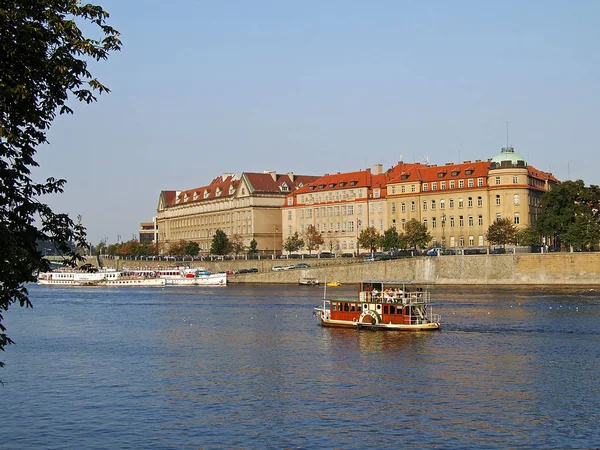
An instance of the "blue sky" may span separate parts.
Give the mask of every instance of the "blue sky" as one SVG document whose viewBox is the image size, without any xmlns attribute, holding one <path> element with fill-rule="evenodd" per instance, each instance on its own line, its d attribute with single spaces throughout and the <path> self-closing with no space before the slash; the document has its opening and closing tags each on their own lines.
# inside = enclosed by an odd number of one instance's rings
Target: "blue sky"
<svg viewBox="0 0 600 450">
<path fill-rule="evenodd" d="M 74 115 L 57 118 L 49 134 L 50 144 L 39 150 L 36 177 L 58 176 L 68 180 L 65 194 L 47 199 L 59 211 L 81 216 L 94 245 L 106 236 L 110 243 L 136 236 L 140 222 L 152 220 L 161 190 L 189 189 L 207 184 L 222 172 L 262 171 L 266 169 L 312 175 L 360 170 L 381 162 L 387 169 L 402 159 L 407 162 L 428 160 L 434 164 L 492 158 L 506 145 L 506 123 L 509 122 L 509 143 L 537 169 L 552 172 L 559 180 L 582 179 L 588 184 L 600 184 L 597 137 L 600 96 L 600 1 L 582 1 L 289 1 L 95 0 L 111 14 L 109 23 L 122 33 L 123 50 L 89 69 L 113 91 L 100 97 L 97 104 L 76 106 Z"/>
</svg>

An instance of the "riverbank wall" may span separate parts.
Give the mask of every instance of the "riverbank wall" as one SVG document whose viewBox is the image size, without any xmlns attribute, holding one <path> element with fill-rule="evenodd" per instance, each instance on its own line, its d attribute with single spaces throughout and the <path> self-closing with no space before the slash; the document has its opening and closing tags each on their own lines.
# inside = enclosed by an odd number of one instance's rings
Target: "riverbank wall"
<svg viewBox="0 0 600 450">
<path fill-rule="evenodd" d="M 229 271 L 245 268 L 258 268 L 258 273 L 240 274 L 231 274 L 228 279 L 232 283 L 268 283 L 295 284 L 303 277 L 313 277 L 321 281 L 338 281 L 342 283 L 354 283 L 367 279 L 406 280 L 438 285 L 573 285 L 600 286 L 600 253 L 545 253 L 541 254 L 491 255 L 449 255 L 430 257 L 416 257 L 386 261 L 364 262 L 359 259 L 348 258 L 291 260 L 247 260 L 206 262 L 202 261 L 186 262 L 168 262 L 102 259 L 103 266 L 119 269 L 126 268 L 154 268 L 179 265 L 202 266 L 214 272 Z M 309 263 L 311 268 L 273 271 L 273 266 L 295 265 L 299 262 Z"/>
</svg>

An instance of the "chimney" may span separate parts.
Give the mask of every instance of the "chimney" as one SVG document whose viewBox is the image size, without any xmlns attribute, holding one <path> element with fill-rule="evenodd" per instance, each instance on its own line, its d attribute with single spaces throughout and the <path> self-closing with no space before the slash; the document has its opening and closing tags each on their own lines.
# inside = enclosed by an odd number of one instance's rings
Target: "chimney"
<svg viewBox="0 0 600 450">
<path fill-rule="evenodd" d="M 294 182 L 294 179 L 295 177 L 293 172 L 288 172 L 287 174 L 291 181 L 292 182 Z"/>
<path fill-rule="evenodd" d="M 269 174 L 272 177 L 273 181 L 276 181 L 276 171 L 268 169 L 265 169 L 264 172 L 265 174 Z"/>
<path fill-rule="evenodd" d="M 383 164 L 375 164 L 373 167 L 373 173 L 374 175 L 378 175 L 383 173 Z"/>
</svg>

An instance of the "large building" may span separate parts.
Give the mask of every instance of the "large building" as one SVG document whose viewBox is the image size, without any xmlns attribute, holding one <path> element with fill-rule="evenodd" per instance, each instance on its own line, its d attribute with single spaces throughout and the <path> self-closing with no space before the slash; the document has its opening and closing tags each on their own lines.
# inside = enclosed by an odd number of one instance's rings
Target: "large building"
<svg viewBox="0 0 600 450">
<path fill-rule="evenodd" d="M 158 242 L 161 253 L 168 253 L 170 246 L 181 241 L 197 242 L 202 253 L 209 253 L 213 237 L 217 229 L 224 231 L 230 239 L 233 235 L 239 236 L 246 247 L 252 240 L 256 240 L 258 250 L 266 254 L 281 251 L 282 239 L 281 208 L 284 203 L 286 195 L 317 179 L 317 176 L 295 175 L 293 173 L 281 174 L 266 169 L 263 173 L 244 173 L 240 176 L 230 173 L 224 174 L 216 178 L 208 185 L 185 191 L 161 191 L 159 198 L 157 212 Z"/>
<path fill-rule="evenodd" d="M 402 162 L 384 172 L 378 164 L 373 172 L 369 171 L 327 175 L 289 194 L 282 212 L 284 239 L 295 232 L 303 233 L 309 225 L 314 225 L 324 238 L 323 250 L 348 251 L 358 250 L 356 242 L 361 230 L 369 225 L 381 233 L 392 226 L 402 231 L 409 220 L 415 219 L 427 226 L 432 236 L 432 243 L 453 247 L 486 247 L 485 234 L 490 224 L 498 218 L 509 218 L 519 227 L 534 225 L 539 211 L 541 195 L 559 181 L 550 174 L 540 171 L 531 166 L 511 147 L 506 147 L 495 157 L 487 161 L 465 161 L 459 164 L 450 163 L 441 166 Z"/>
</svg>

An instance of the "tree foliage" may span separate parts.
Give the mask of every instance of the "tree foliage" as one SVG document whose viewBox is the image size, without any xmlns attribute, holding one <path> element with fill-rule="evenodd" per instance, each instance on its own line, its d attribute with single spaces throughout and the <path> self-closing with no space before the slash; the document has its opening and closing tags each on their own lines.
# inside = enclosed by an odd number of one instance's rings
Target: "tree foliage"
<svg viewBox="0 0 600 450">
<path fill-rule="evenodd" d="M 552 189 L 544 194 L 541 199 L 541 211 L 537 218 L 536 227 L 544 236 L 548 236 L 563 244 L 580 248 L 597 246 L 600 229 L 599 221 L 600 217 L 600 189 L 596 186 L 586 187 L 582 180 L 566 181 L 552 187 Z"/>
<path fill-rule="evenodd" d="M 367 227 L 361 231 L 358 238 L 358 242 L 359 248 L 364 248 L 369 249 L 371 253 L 375 253 L 376 250 L 380 244 L 381 237 L 378 231 L 373 227 Z"/>
<path fill-rule="evenodd" d="M 542 237 L 539 231 L 534 227 L 528 226 L 517 231 L 516 236 L 516 240 L 518 245 L 531 246 L 542 246 Z"/>
<path fill-rule="evenodd" d="M 221 229 L 217 229 L 213 237 L 211 245 L 211 254 L 216 255 L 225 255 L 231 252 L 231 245 L 227 236 L 225 232 Z"/>
<path fill-rule="evenodd" d="M 78 0 L 5 0 L 0 7 L 0 262 L 0 311 L 5 311 L 12 303 L 19 302 L 21 306 L 31 306 L 25 283 L 34 281 L 36 272 L 48 270 L 48 264 L 35 245 L 39 241 L 52 243 L 75 264 L 76 256 L 65 243 L 74 240 L 77 246 L 85 247 L 85 228 L 79 223 L 75 223 L 65 214 L 56 213 L 42 200 L 45 195 L 63 192 L 65 180 L 52 178 L 39 182 L 31 179 L 31 168 L 38 166 L 34 158 L 40 146 L 47 143 L 47 133 L 57 114 L 73 113 L 68 100 L 76 100 L 88 103 L 96 101 L 95 93 L 109 92 L 88 70 L 88 62 L 107 59 L 110 53 L 120 49 L 119 33 L 105 22 L 109 16 L 101 7 L 89 4 L 82 6 Z M 0 314 L 0 350 L 12 342 L 7 335 Z M 87 38 L 77 24 L 86 25 L 86 31 L 99 33 L 100 39 Z M 86 22 L 99 28 L 88 27 Z"/>
<path fill-rule="evenodd" d="M 297 251 L 304 246 L 304 242 L 298 232 L 295 232 L 292 236 L 288 236 L 284 241 L 283 248 L 290 253 Z"/>
<path fill-rule="evenodd" d="M 238 234 L 233 234 L 229 239 L 231 247 L 231 250 L 236 256 L 240 253 L 244 251 L 245 247 L 242 236 Z"/>
<path fill-rule="evenodd" d="M 404 239 L 408 247 L 416 249 L 417 247 L 421 248 L 425 248 L 431 240 L 432 238 L 431 234 L 427 230 L 426 226 L 415 219 L 412 219 L 407 222 L 405 226 Z"/>
<path fill-rule="evenodd" d="M 313 250 L 317 250 L 324 242 L 322 235 L 316 230 L 315 226 L 309 225 L 306 230 L 304 234 L 304 245 L 311 255 Z"/>
<path fill-rule="evenodd" d="M 401 248 L 401 243 L 400 236 L 397 231 L 395 227 L 391 227 L 385 231 L 381 236 L 379 246 L 385 251 L 389 251 L 395 249 Z"/>
<path fill-rule="evenodd" d="M 507 244 L 515 244 L 517 240 L 517 229 L 510 218 L 499 218 L 490 225 L 486 233 L 485 238 L 491 245 L 500 245 L 504 246 Z"/>
<path fill-rule="evenodd" d="M 252 239 L 248 247 L 248 252 L 252 255 L 256 254 L 258 251 L 258 245 L 256 240 L 254 239 Z"/>
</svg>

